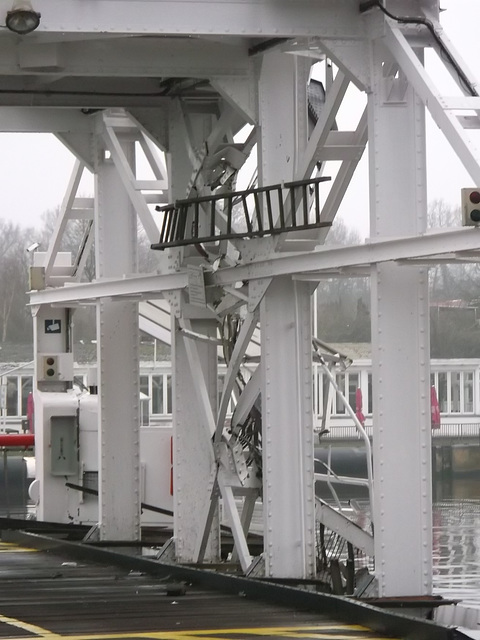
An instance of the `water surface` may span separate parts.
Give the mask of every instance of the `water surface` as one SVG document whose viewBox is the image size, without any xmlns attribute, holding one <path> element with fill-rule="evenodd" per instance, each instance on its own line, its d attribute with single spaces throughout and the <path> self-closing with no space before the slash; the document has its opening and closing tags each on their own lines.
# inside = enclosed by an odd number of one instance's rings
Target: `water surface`
<svg viewBox="0 0 480 640">
<path fill-rule="evenodd" d="M 461 600 L 466 604 L 480 608 L 480 476 L 469 476 L 436 482 L 436 501 L 433 508 L 433 592 L 447 598 Z"/>
</svg>

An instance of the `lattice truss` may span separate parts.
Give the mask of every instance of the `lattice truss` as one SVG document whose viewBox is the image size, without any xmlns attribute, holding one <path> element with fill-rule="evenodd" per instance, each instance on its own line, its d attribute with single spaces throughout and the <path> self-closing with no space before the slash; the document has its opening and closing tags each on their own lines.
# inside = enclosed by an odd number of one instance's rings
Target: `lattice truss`
<svg viewBox="0 0 480 640">
<path fill-rule="evenodd" d="M 275 282 L 287 278 L 297 299 L 292 322 L 311 313 L 298 290 L 312 293 L 320 277 L 367 274 L 387 263 L 399 268 L 418 268 L 442 260 L 476 260 L 480 239 L 474 229 L 424 230 L 424 197 L 417 187 L 415 222 L 406 232 L 388 233 L 376 222 L 383 213 L 372 215 L 372 238 L 367 245 L 329 249 L 322 246 L 369 139 L 377 154 L 387 133 L 378 124 L 373 106 L 370 113 L 362 94 L 384 107 L 403 105 L 417 114 L 425 105 L 476 183 L 480 184 L 479 155 L 471 135 L 480 127 L 480 101 L 475 80 L 440 27 L 438 0 L 388 1 L 359 3 L 355 0 L 210 2 L 86 0 L 42 0 L 40 28 L 24 38 L 0 31 L 0 126 L 3 131 L 51 131 L 73 152 L 77 159 L 48 250 L 38 263 L 42 285 L 30 295 L 32 306 L 72 306 L 105 300 L 137 300 L 141 328 L 160 340 L 174 343 L 188 364 L 190 379 L 177 372 L 176 394 L 190 386 L 189 398 L 200 426 L 194 439 L 206 463 L 191 501 L 183 499 L 195 524 L 186 530 L 180 505 L 176 522 L 177 556 L 182 560 L 201 561 L 215 556 L 220 495 L 235 541 L 235 552 L 245 573 L 253 565 L 246 538 L 256 499 L 263 495 L 267 573 L 314 574 L 313 477 L 313 450 L 302 468 L 300 503 L 301 532 L 276 533 L 273 523 L 282 498 L 264 489 L 276 474 L 266 469 L 262 440 L 271 439 L 270 425 L 264 425 L 270 372 L 268 322 L 259 330 L 262 305 Z M 97 174 L 107 165 L 114 168 L 147 240 L 159 249 L 154 273 L 127 272 L 104 276 L 102 252 L 96 242 L 97 278 L 93 283 L 82 282 L 82 272 L 102 215 L 97 199 L 79 198 L 78 189 L 84 170 Z M 311 357 L 311 336 L 300 319 L 295 340 L 303 359 L 284 364 L 296 370 L 292 389 L 277 392 L 293 394 L 300 425 L 307 426 L 310 411 L 303 405 L 310 369 L 300 370 Z M 424 67 L 424 49 L 433 49 L 459 88 L 455 96 L 442 96 Z M 64 232 L 76 219 L 84 220 L 85 235 L 70 265 L 59 262 Z M 219 407 L 205 364 L 212 351 L 228 364 Z M 356 105 L 356 120 L 350 130 L 341 130 L 340 108 Z M 278 558 L 298 545 L 304 550 L 294 568 L 285 568 Z M 425 150 L 418 144 L 415 171 L 425 162 Z M 381 168 L 373 163 L 370 174 L 382 184 Z M 233 396 L 236 407 L 230 423 L 225 416 Z M 180 461 L 179 468 L 191 484 L 194 477 Z M 180 447 L 187 437 L 180 428 L 176 437 Z M 395 167 L 384 185 L 395 183 Z M 311 447 L 311 433 L 301 447 Z"/>
</svg>

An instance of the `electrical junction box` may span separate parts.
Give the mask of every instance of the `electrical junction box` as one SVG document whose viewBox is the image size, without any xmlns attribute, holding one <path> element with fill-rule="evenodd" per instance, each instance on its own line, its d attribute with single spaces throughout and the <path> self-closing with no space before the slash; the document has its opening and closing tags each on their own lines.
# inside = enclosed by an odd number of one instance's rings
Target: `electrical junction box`
<svg viewBox="0 0 480 640">
<path fill-rule="evenodd" d="M 73 381 L 74 371 L 73 353 L 53 353 L 43 354 L 37 354 L 36 363 L 37 381 L 56 381 L 69 382 Z"/>
<path fill-rule="evenodd" d="M 51 468 L 51 474 L 54 476 L 66 476 L 77 475 L 79 468 L 77 416 L 51 416 L 50 421 Z"/>
</svg>

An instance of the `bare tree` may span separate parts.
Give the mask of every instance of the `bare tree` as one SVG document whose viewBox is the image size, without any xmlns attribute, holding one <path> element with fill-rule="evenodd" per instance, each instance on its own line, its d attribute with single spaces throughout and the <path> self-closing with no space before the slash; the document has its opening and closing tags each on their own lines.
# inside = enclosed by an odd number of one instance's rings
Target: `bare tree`
<svg viewBox="0 0 480 640">
<path fill-rule="evenodd" d="M 320 281 L 317 290 L 317 315 L 318 323 L 317 332 L 319 337 L 327 341 L 337 342 L 354 341 L 368 341 L 370 337 L 370 316 L 369 312 L 370 300 L 369 296 L 370 288 L 368 278 L 353 278 L 339 276 Z M 349 229 L 342 220 L 336 219 L 329 232 L 325 244 L 331 246 L 343 246 L 361 244 L 360 236 L 356 230 Z"/>
<path fill-rule="evenodd" d="M 1 338 L 2 342 L 25 338 L 31 330 L 31 317 L 26 307 L 27 299 L 26 292 L 28 288 L 28 265 L 26 248 L 30 242 L 33 233 L 31 229 L 23 229 L 18 225 L 0 219 L 0 324 Z"/>
<path fill-rule="evenodd" d="M 77 254 L 91 223 L 82 219 L 74 219 L 67 222 L 59 250 L 71 253 L 73 260 Z M 156 252 L 150 249 L 150 244 L 141 224 L 138 228 L 137 256 L 138 272 L 143 273 L 153 272 L 158 265 Z M 75 339 L 89 341 L 95 337 L 95 311 L 93 307 L 84 307 L 76 310 L 74 315 Z M 50 242 L 60 210 L 60 206 L 45 212 L 42 217 L 43 224 L 40 234 L 41 249 L 46 251 Z M 95 260 L 93 248 L 87 260 L 83 276 L 83 281 L 92 281 L 95 277 Z"/>
<path fill-rule="evenodd" d="M 67 222 L 63 236 L 58 250 L 71 253 L 73 261 L 78 253 L 85 239 L 86 235 L 90 230 L 92 222 L 85 219 L 72 219 Z M 54 209 L 50 209 L 44 212 L 42 216 L 43 225 L 40 232 L 40 239 L 42 251 L 47 249 L 54 231 L 55 225 L 60 212 L 60 205 Z M 82 277 L 82 281 L 92 281 L 95 276 L 95 263 L 93 247 L 87 259 Z"/>
<path fill-rule="evenodd" d="M 436 302 L 456 300 L 462 300 L 468 302 L 479 297 L 480 272 L 476 263 L 469 263 L 447 264 L 443 263 L 431 267 L 429 271 L 430 291 L 431 299 Z M 461 211 L 459 207 L 453 207 L 444 201 L 436 199 L 429 205 L 428 216 L 428 228 L 434 228 L 461 227 Z"/>
</svg>

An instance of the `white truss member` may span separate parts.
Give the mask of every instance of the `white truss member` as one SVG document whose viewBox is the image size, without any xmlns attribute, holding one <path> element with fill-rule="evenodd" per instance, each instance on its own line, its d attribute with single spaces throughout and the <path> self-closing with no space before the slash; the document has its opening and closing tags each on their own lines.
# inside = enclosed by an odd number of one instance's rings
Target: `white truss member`
<svg viewBox="0 0 480 640">
<path fill-rule="evenodd" d="M 467 132 L 479 127 L 480 100 L 474 79 L 440 30 L 438 0 L 381 1 L 335 0 L 198 0 L 194 3 L 181 0 L 42 0 L 40 25 L 26 37 L 0 31 L 0 130 L 52 130 L 79 158 L 47 256 L 38 260 L 31 301 L 36 311 L 37 358 L 71 352 L 68 308 L 87 300 L 97 305 L 100 414 L 99 418 L 100 534 L 103 538 L 132 539 L 139 537 L 140 483 L 138 444 L 138 302 L 143 325 L 164 338 L 168 331 L 165 312 L 170 307 L 174 370 L 175 554 L 178 561 L 216 561 L 219 556 L 219 498 L 223 499 L 241 567 L 248 572 L 251 558 L 246 540 L 252 505 L 258 493 L 263 496 L 264 559 L 266 576 L 304 578 L 316 575 L 312 398 L 311 295 L 320 276 L 366 272 L 371 276 L 374 395 L 374 502 L 376 574 L 381 596 L 430 594 L 432 589 L 428 291 L 427 267 L 439 259 L 477 258 L 480 244 L 477 228 L 426 233 L 426 192 L 425 107 L 429 111 L 475 182 L 480 185 L 479 156 Z M 225 400 L 217 409 L 217 327 L 233 315 L 247 323 L 236 350 L 232 343 L 228 374 L 229 389 L 239 393 L 238 411 L 247 418 L 261 391 L 261 487 L 247 481 L 251 440 L 239 447 L 242 424 L 222 424 Z M 362 247 L 320 249 L 369 137 L 371 241 Z M 78 215 L 93 220 L 74 265 L 63 265 L 59 250 L 66 219 Z M 424 69 L 424 49 L 432 47 L 457 83 L 458 96 L 442 96 Z M 136 214 L 149 240 L 160 247 L 157 272 L 143 276 L 136 270 Z M 367 108 L 351 131 L 339 130 L 337 114 L 349 98 L 349 83 L 367 93 Z M 309 118 L 308 82 L 313 62 L 325 64 L 325 100 Z M 59 497 L 64 482 L 59 461 L 56 476 L 48 464 L 40 465 L 40 482 L 51 489 L 42 493 L 44 514 L 49 512 L 49 495 Z M 91 168 L 96 174 L 95 204 L 75 200 L 81 167 Z M 67 394 L 69 374 L 51 380 L 37 374 L 37 400 L 46 403 L 46 394 Z M 257 150 L 259 188 L 241 191 L 240 172 L 252 148 Z M 241 364 L 261 344 L 259 369 L 241 389 L 233 382 Z M 95 230 L 96 280 L 90 284 L 77 281 Z M 142 148 L 155 178 L 147 183 L 137 176 L 135 156 Z M 37 425 L 46 457 L 50 435 L 49 416 Z M 62 319 L 60 335 L 47 333 L 47 320 Z M 332 161 L 339 163 L 330 183 L 319 186 Z M 235 498 L 243 496 L 245 507 L 240 516 Z"/>
</svg>

